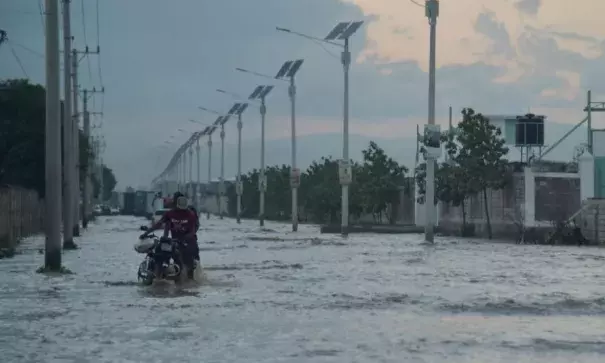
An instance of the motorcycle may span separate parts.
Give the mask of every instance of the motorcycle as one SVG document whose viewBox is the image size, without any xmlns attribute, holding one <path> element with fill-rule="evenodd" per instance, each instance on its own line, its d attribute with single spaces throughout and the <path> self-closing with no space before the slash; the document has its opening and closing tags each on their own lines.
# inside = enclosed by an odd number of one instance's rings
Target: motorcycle
<svg viewBox="0 0 605 363">
<path fill-rule="evenodd" d="M 185 242 L 169 238 L 159 238 L 151 233 L 147 238 L 139 240 L 135 246 L 135 251 L 139 253 L 144 253 L 146 256 L 139 266 L 137 276 L 139 281 L 146 285 L 151 285 L 155 279 L 171 280 L 178 282 L 183 277 L 181 276 L 186 270 L 185 261 L 181 252 L 186 246 Z"/>
</svg>

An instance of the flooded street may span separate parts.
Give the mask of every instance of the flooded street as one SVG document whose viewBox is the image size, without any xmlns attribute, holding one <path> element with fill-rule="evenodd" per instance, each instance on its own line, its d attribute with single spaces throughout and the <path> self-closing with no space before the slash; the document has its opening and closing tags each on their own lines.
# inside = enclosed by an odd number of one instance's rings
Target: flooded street
<svg viewBox="0 0 605 363">
<path fill-rule="evenodd" d="M 106 217 L 90 228 L 78 242 L 81 250 L 64 252 L 64 264 L 76 274 L 53 278 L 34 273 L 43 261 L 41 238 L 25 241 L 15 259 L 0 260 L 0 353 L 2 363 L 79 362 L 217 362 L 497 362 L 602 363 L 605 359 L 605 250 L 595 248 L 520 246 L 498 243 L 484 243 L 438 238 L 436 246 L 424 246 L 419 235 L 353 235 L 347 240 L 331 235 L 319 235 L 314 227 L 302 226 L 299 233 L 289 233 L 290 226 L 268 223 L 265 231 L 260 230 L 256 221 L 245 221 L 239 226 L 233 220 L 203 219 L 200 246 L 207 279 L 202 285 L 180 290 L 172 285 L 141 287 L 136 282 L 136 270 L 142 257 L 132 249 L 144 221 L 129 217 Z"/>
</svg>

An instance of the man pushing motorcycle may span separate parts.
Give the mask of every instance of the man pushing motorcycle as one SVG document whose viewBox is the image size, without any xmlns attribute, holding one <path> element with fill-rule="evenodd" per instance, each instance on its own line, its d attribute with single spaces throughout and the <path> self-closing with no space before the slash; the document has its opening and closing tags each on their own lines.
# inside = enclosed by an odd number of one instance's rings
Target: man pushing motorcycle
<svg viewBox="0 0 605 363">
<path fill-rule="evenodd" d="M 144 234 L 140 236 L 141 239 L 145 238 L 154 231 L 164 227 L 164 233 L 163 237 L 167 238 L 169 233 L 173 239 L 185 241 L 188 247 L 184 253 L 185 261 L 192 262 L 188 269 L 188 276 L 191 280 L 195 274 L 193 270 L 198 264 L 200 259 L 199 252 L 199 247 L 196 234 L 199 228 L 199 219 L 196 210 L 189 207 L 187 199 L 184 194 L 180 192 L 176 192 L 173 197 L 173 208 L 165 212 L 161 219 L 150 227 Z"/>
</svg>

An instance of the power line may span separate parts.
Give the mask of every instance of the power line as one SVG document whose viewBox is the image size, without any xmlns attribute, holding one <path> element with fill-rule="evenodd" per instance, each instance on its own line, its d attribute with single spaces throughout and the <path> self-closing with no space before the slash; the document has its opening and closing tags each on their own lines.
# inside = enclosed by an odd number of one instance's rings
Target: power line
<svg viewBox="0 0 605 363">
<path fill-rule="evenodd" d="M 39 57 L 44 58 L 44 54 L 40 52 L 26 46 L 22 44 L 11 41 L 12 45 L 23 49 Z"/>
<path fill-rule="evenodd" d="M 87 38 L 86 25 L 86 20 L 85 9 L 84 0 L 81 0 L 81 9 L 82 19 L 83 35 L 85 46 L 88 46 Z M 89 82 L 92 82 L 92 73 L 91 68 L 90 59 L 87 55 L 86 57 L 89 76 Z"/>
<path fill-rule="evenodd" d="M 100 46 L 100 23 L 99 19 L 100 17 L 99 4 L 99 0 L 96 0 L 96 26 L 97 42 L 97 46 Z M 101 54 L 99 53 L 97 60 L 99 80 L 100 81 L 100 85 L 103 86 L 102 68 L 101 65 Z"/>
<path fill-rule="evenodd" d="M 10 50 L 17 62 L 20 67 L 26 78 L 30 78 L 29 77 L 20 59 L 15 51 L 13 46 L 12 46 L 11 42 L 6 39 L 6 42 L 9 46 Z"/>
<path fill-rule="evenodd" d="M 42 0 L 38 0 L 38 6 L 40 18 L 43 35 L 45 36 L 45 27 L 44 14 L 45 14 L 42 3 Z"/>
</svg>

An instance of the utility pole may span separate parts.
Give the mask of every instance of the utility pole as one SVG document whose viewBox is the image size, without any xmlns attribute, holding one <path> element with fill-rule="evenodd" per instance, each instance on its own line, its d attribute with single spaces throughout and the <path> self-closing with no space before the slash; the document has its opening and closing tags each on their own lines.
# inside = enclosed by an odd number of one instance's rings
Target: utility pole
<svg viewBox="0 0 605 363">
<path fill-rule="evenodd" d="M 62 117 L 63 133 L 63 199 L 62 204 L 63 214 L 63 249 L 73 249 L 78 248 L 74 242 L 74 228 L 73 224 L 76 205 L 73 202 L 77 197 L 74 185 L 76 176 L 74 167 L 75 163 L 74 147 L 75 143 L 73 129 L 74 131 L 74 119 L 72 113 L 72 54 L 72 45 L 70 7 L 71 0 L 62 0 L 63 4 L 63 30 L 64 50 L 63 54 L 64 74 L 64 100 Z"/>
<path fill-rule="evenodd" d="M 91 200 L 92 202 L 92 181 L 91 177 L 92 173 L 92 167 L 90 157 L 86 162 L 86 170 L 84 188 L 82 223 L 83 227 L 86 228 L 92 215 Z M 98 93 L 104 93 L 104 87 L 99 91 L 94 88 L 92 90 L 84 89 L 83 91 L 83 107 L 84 129 L 84 136 L 88 142 L 89 146 L 93 146 L 90 130 L 90 113 L 88 110 L 88 102 L 89 98 Z"/>
<path fill-rule="evenodd" d="M 102 204 L 104 201 L 104 167 L 102 154 L 105 149 L 105 142 L 103 136 L 97 136 L 95 139 L 95 173 L 98 179 L 99 187 L 99 195 L 96 203 Z M 89 112 L 89 114 L 103 114 L 96 112 Z"/>
<path fill-rule="evenodd" d="M 428 129 L 434 131 L 435 119 L 435 84 L 436 62 L 436 29 L 437 19 L 439 12 L 439 0 L 427 0 L 425 8 L 427 18 L 429 19 L 430 31 L 429 79 L 428 112 Z M 427 158 L 426 162 L 427 168 L 426 178 L 425 209 L 426 213 L 425 230 L 425 239 L 427 242 L 434 243 L 434 229 L 436 213 L 434 200 L 435 196 L 435 179 L 436 157 L 430 152 L 426 152 Z M 425 132 L 425 141 L 427 136 Z"/>
<path fill-rule="evenodd" d="M 71 161 L 71 166 L 73 178 L 73 182 L 71 186 L 72 190 L 71 194 L 72 196 L 73 214 L 72 218 L 73 230 L 73 236 L 76 237 L 80 236 L 80 225 L 79 227 L 81 213 L 80 206 L 81 195 L 80 190 L 79 150 L 79 121 L 80 117 L 78 103 L 79 98 L 78 69 L 79 62 L 77 49 L 73 49 L 72 52 L 71 62 L 72 66 L 72 100 L 73 114 L 72 129 L 71 128 L 73 144 L 72 147 L 72 153 L 73 157 Z"/>
<path fill-rule="evenodd" d="M 61 271 L 61 265 L 61 187 L 62 183 L 61 170 L 61 131 L 60 108 L 60 77 L 59 54 L 59 11 L 58 0 L 46 0 L 46 50 L 46 96 L 45 149 L 45 271 Z"/>
<path fill-rule="evenodd" d="M 73 184 L 74 194 L 74 236 L 80 236 L 80 232 L 79 223 L 81 218 L 83 227 L 86 228 L 88 222 L 85 211 L 84 193 L 81 193 L 80 178 L 80 167 L 81 163 L 80 156 L 80 133 L 79 122 L 80 114 L 78 104 L 79 94 L 78 71 L 80 61 L 89 55 L 96 55 L 100 54 L 100 48 L 97 44 L 96 51 L 91 51 L 87 45 L 83 52 L 76 49 L 72 49 L 72 71 L 73 87 L 72 91 L 73 95 L 73 107 L 74 111 L 73 134 L 74 145 L 73 152 L 75 157 L 73 167 L 75 175 Z M 82 208 L 80 208 L 80 201 L 82 201 Z"/>
</svg>

